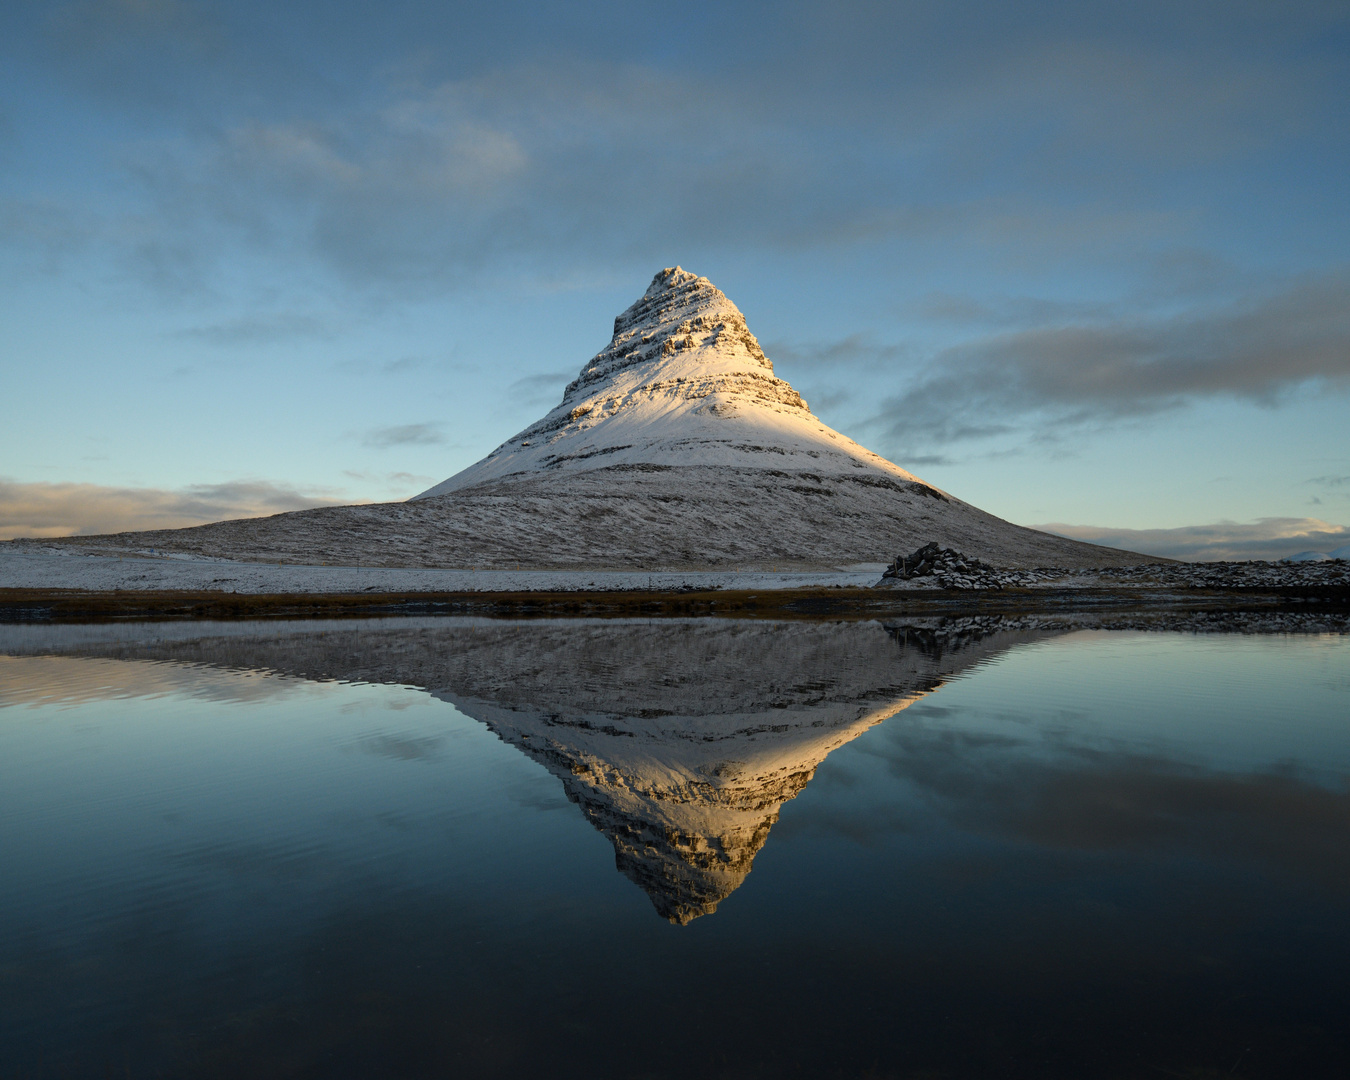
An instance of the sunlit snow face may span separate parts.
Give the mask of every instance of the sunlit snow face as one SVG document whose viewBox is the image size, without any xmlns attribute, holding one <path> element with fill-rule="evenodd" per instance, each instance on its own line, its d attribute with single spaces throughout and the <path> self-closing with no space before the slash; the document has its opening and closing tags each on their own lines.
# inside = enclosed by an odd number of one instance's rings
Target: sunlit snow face
<svg viewBox="0 0 1350 1080">
<path fill-rule="evenodd" d="M 423 493 L 419 498 L 442 494 L 492 480 L 538 474 L 541 470 L 588 471 L 599 468 L 649 466 L 662 467 L 801 468 L 832 473 L 875 469 L 908 481 L 913 476 L 823 425 L 789 383 L 773 375 L 773 366 L 735 305 L 707 279 L 675 267 L 658 272 L 645 294 L 615 319 L 613 339 L 566 388 L 561 404 L 474 466 Z"/>
</svg>

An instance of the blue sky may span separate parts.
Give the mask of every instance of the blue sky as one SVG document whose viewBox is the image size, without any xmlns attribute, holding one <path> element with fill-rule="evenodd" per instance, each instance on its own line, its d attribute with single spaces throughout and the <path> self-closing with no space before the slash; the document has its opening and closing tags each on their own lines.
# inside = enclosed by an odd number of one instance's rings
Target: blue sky
<svg viewBox="0 0 1350 1080">
<path fill-rule="evenodd" d="M 181 0 L 6 4 L 0 13 L 0 536 L 176 524 L 324 502 L 404 498 L 467 466 L 548 409 L 659 267 L 676 264 L 708 276 L 740 306 L 771 358 L 825 421 L 957 495 L 1019 523 L 1088 526 L 1173 551 L 1183 528 L 1250 545 L 1328 546 L 1350 523 L 1350 10 L 1343 4 L 699 4 L 192 3 Z"/>
</svg>

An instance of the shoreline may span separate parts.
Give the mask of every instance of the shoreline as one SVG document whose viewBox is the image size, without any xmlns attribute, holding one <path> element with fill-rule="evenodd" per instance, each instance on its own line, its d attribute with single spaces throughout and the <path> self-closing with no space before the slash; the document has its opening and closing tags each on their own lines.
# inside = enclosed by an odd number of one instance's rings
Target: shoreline
<svg viewBox="0 0 1350 1080">
<path fill-rule="evenodd" d="M 845 588 L 667 590 L 452 592 L 237 593 L 203 590 L 97 590 L 0 588 L 0 623 L 253 619 L 363 618 L 417 615 L 476 616 L 499 618 L 558 618 L 700 617 L 857 620 L 921 617 L 967 618 L 985 616 L 1066 615 L 1114 617 L 1280 615 L 1325 615 L 1340 623 L 1350 616 L 1350 587 L 1339 585 L 1204 589 L 1096 587 L 980 590 Z"/>
<path fill-rule="evenodd" d="M 507 618 L 537 617 L 692 616 L 851 619 L 1064 613 L 1350 611 L 1350 563 L 1343 561 L 1298 563 L 1158 563 L 1087 570 L 984 568 L 972 574 L 943 573 L 903 580 L 881 576 L 886 564 L 813 565 L 798 563 L 748 569 L 551 569 L 483 570 L 412 567 L 365 567 L 213 560 L 170 555 L 128 558 L 0 551 L 0 622 L 157 619 L 360 617 L 399 615 L 482 615 Z"/>
</svg>

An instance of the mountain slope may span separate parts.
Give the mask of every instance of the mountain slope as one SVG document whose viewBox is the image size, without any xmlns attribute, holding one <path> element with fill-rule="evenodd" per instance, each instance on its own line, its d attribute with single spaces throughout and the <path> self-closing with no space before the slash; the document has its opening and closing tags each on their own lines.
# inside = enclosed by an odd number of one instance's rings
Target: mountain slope
<svg viewBox="0 0 1350 1080">
<path fill-rule="evenodd" d="M 616 319 L 611 343 L 584 366 L 555 409 L 470 467 L 405 503 L 325 508 L 183 529 L 42 542 L 105 552 L 144 550 L 250 561 L 512 569 L 824 569 L 858 563 L 881 563 L 933 540 L 999 566 L 1104 567 L 1158 561 L 1149 557 L 1066 539 L 1013 525 L 943 492 L 823 424 L 788 383 L 779 379 L 736 306 L 707 280 L 675 267 L 658 272 L 644 296 Z"/>
</svg>

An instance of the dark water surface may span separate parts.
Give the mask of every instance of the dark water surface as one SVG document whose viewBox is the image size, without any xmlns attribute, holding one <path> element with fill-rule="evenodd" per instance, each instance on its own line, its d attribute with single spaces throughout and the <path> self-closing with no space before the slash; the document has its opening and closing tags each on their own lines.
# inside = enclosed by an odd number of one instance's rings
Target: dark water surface
<svg viewBox="0 0 1350 1080">
<path fill-rule="evenodd" d="M 692 620 L 522 623 L 405 619 L 367 622 L 0 628 L 0 831 L 0 1076 L 1081 1077 L 1350 1076 L 1350 640 L 1343 636 L 1142 633 Z"/>
</svg>

